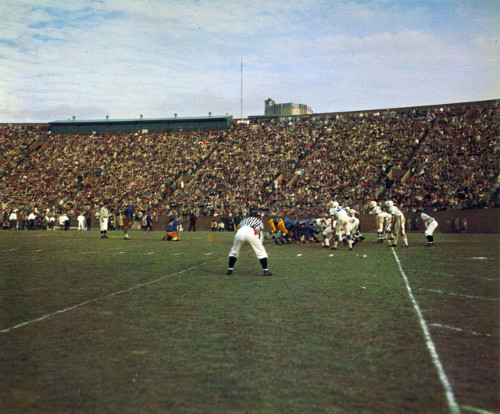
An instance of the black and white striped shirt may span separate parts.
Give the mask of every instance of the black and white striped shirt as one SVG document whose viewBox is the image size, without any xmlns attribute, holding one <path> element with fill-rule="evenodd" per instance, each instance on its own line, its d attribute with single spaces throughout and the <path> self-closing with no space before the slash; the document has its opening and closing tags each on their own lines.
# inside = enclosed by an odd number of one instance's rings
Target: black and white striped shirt
<svg viewBox="0 0 500 414">
<path fill-rule="evenodd" d="M 259 230 L 262 228 L 263 228 L 263 222 L 259 219 L 255 217 L 250 217 L 243 219 L 240 223 L 240 228 L 244 226 L 248 226 L 254 229 Z"/>
</svg>

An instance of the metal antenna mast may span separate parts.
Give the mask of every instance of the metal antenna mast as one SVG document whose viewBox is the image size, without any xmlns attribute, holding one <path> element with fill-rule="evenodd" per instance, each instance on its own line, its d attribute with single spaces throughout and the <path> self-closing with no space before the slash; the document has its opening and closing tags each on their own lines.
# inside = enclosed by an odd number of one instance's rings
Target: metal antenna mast
<svg viewBox="0 0 500 414">
<path fill-rule="evenodd" d="M 240 74 L 240 117 L 242 120 L 243 116 L 243 74 L 243 60 L 241 57 Z"/>
</svg>

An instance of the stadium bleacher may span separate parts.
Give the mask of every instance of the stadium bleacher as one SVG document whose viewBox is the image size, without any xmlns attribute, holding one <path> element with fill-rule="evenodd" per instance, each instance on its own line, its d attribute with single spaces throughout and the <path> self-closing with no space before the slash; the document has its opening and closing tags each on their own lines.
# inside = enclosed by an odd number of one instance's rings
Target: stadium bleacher
<svg viewBox="0 0 500 414">
<path fill-rule="evenodd" d="M 153 211 L 158 215 L 182 215 L 194 211 L 200 216 L 244 213 L 256 209 L 268 215 L 315 216 L 323 214 L 327 201 L 335 198 L 363 213 L 369 201 L 390 199 L 409 211 L 418 207 L 439 210 L 497 207 L 499 203 L 499 167 L 498 163 L 499 135 L 498 100 L 482 102 L 341 114 L 316 114 L 297 117 L 251 118 L 248 123 L 233 123 L 228 131 L 197 131 L 113 134 L 51 134 L 45 126 L 0 125 L 0 186 L 2 214 L 6 214 L 14 209 L 62 212 L 75 215 L 77 211 L 94 211 L 105 201 L 109 201 L 114 209 L 119 210 L 134 202 L 137 211 Z"/>
</svg>

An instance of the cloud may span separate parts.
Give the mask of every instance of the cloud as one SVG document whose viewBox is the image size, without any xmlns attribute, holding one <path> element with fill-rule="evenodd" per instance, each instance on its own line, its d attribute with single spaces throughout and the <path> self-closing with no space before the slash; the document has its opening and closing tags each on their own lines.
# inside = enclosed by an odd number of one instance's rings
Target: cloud
<svg viewBox="0 0 500 414">
<path fill-rule="evenodd" d="M 158 117 L 177 112 L 181 116 L 224 113 L 240 114 L 240 59 L 244 65 L 244 115 L 263 113 L 263 101 L 269 97 L 281 101 L 306 103 L 316 111 L 351 110 L 380 105 L 387 106 L 453 100 L 458 97 L 470 100 L 499 96 L 500 90 L 495 72 L 499 72 L 498 29 L 498 6 L 487 0 L 476 2 L 442 2 L 294 0 L 288 2 L 208 0 L 144 0 L 140 1 L 104 0 L 65 2 L 58 0 L 4 0 L 0 5 L 3 24 L 0 30 L 0 121 L 23 120 L 27 116 L 54 114 L 37 120 L 65 119 L 74 115 L 78 117 L 129 117 L 143 112 L 145 116 Z"/>
</svg>

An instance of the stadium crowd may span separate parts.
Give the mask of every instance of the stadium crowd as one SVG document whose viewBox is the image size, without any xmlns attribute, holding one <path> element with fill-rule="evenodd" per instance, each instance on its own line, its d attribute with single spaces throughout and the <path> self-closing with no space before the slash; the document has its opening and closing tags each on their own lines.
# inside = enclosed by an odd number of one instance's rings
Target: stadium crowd
<svg viewBox="0 0 500 414">
<path fill-rule="evenodd" d="M 498 149 L 499 124 L 497 101 L 487 102 L 390 111 L 341 114 L 324 114 L 301 117 L 269 118 L 251 118 L 248 123 L 235 123 L 226 131 L 198 131 L 166 133 L 52 135 L 45 127 L 0 126 L 0 181 L 1 207 L 4 220 L 15 210 L 26 216 L 32 211 L 41 216 L 66 214 L 75 218 L 81 211 L 88 216 L 95 214 L 104 202 L 108 202 L 115 213 L 132 204 L 139 220 L 148 212 L 158 215 L 178 216 L 187 214 L 225 216 L 244 216 L 251 210 L 257 210 L 271 216 L 317 217 L 323 214 L 328 201 L 335 198 L 363 213 L 371 200 L 391 199 L 406 210 L 422 207 L 437 209 L 499 206 L 499 182 Z"/>
</svg>

